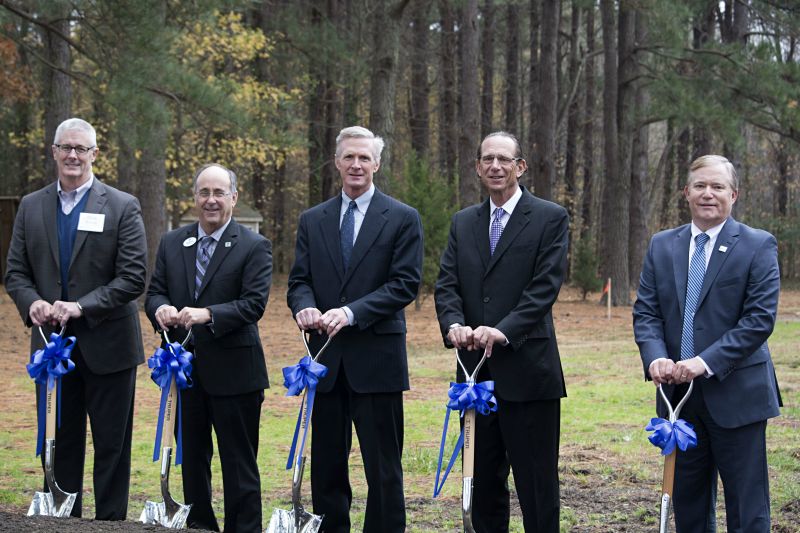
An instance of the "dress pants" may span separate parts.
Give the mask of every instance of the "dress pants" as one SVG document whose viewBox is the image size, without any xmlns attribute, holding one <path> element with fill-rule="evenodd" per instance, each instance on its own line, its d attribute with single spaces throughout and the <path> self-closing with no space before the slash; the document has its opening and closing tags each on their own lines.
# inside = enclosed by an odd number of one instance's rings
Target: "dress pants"
<svg viewBox="0 0 800 533">
<path fill-rule="evenodd" d="M 560 427 L 560 399 L 523 402 L 510 402 L 496 396 L 498 403 L 497 411 L 486 415 L 476 414 L 474 490 L 473 495 L 473 524 L 477 533 L 500 533 L 509 531 L 510 508 L 508 478 L 510 468 L 513 472 L 515 485 L 523 516 L 523 522 L 526 533 L 558 533 L 560 502 L 558 466 Z"/>
<path fill-rule="evenodd" d="M 334 388 L 328 393 L 317 393 L 312 417 L 311 472 L 312 494 L 314 513 L 324 515 L 322 530 L 326 533 L 349 533 L 351 524 L 349 514 L 352 498 L 349 480 L 348 460 L 352 442 L 352 426 L 355 425 L 361 450 L 368 490 L 364 527 L 363 531 L 369 533 L 392 533 L 405 531 L 406 520 L 401 459 L 403 444 L 403 415 L 402 392 L 378 393 L 355 393 L 347 382 L 344 369 L 340 367 Z"/>
<path fill-rule="evenodd" d="M 699 446 L 677 454 L 675 484 L 673 500 L 677 533 L 710 533 L 716 531 L 715 507 L 717 490 L 717 472 L 724 487 L 727 526 L 728 533 L 768 533 L 770 529 L 769 491 L 766 449 L 766 420 L 736 428 L 723 428 L 716 424 L 707 409 L 703 396 L 702 378 L 697 378 L 692 394 L 680 413 L 680 417 L 694 426 Z M 686 386 L 676 387 L 673 397 L 673 405 L 685 394 Z"/>
<path fill-rule="evenodd" d="M 61 378 L 61 427 L 56 429 L 55 479 L 61 489 L 77 495 L 71 516 L 81 517 L 84 468 L 86 452 L 86 427 L 87 413 L 91 426 L 94 451 L 93 482 L 96 511 L 95 520 L 125 520 L 127 514 L 130 477 L 132 428 L 136 374 L 136 367 L 105 375 L 94 374 L 87 367 L 80 349 L 80 344 L 76 343 L 71 355 L 76 368 Z M 39 400 L 41 386 L 37 386 L 37 405 Z M 45 455 L 43 451 L 41 456 L 43 465 Z M 45 481 L 44 490 L 49 491 Z"/>
<path fill-rule="evenodd" d="M 224 529 L 226 533 L 260 532 L 262 527 L 261 488 L 257 460 L 261 406 L 264 399 L 263 390 L 233 396 L 217 396 L 208 394 L 203 388 L 198 375 L 194 374 L 194 385 L 181 391 L 183 460 L 181 467 L 184 491 L 185 504 L 193 504 L 187 520 L 187 527 L 219 531 L 211 500 L 211 460 L 213 453 L 212 426 L 216 434 L 222 471 L 224 499 Z"/>
</svg>

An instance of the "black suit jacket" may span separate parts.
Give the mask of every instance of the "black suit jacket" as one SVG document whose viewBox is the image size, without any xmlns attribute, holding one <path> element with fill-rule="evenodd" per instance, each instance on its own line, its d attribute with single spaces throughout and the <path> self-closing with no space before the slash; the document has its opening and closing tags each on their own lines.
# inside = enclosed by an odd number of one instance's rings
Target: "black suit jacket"
<svg viewBox="0 0 800 533">
<path fill-rule="evenodd" d="M 340 331 L 320 360 L 329 370 L 327 375 L 318 385 L 318 391 L 327 392 L 332 388 L 341 364 L 353 391 L 364 393 L 406 391 L 409 387 L 405 339 L 406 327 L 404 308 L 416 297 L 421 279 L 422 259 L 422 228 L 420 218 L 416 210 L 382 193 L 376 189 L 355 242 L 348 271 L 344 271 L 341 254 L 339 228 L 342 199 L 339 195 L 308 210 L 301 215 L 298 230 L 294 264 L 290 274 L 287 301 L 294 317 L 303 308 L 314 307 L 324 312 L 332 308 L 347 306 L 352 310 L 356 324 Z M 323 340 L 315 334 L 312 340 L 312 349 L 319 349 Z"/>
<path fill-rule="evenodd" d="M 184 306 L 206 308 L 212 312 L 213 325 L 193 325 L 194 372 L 198 373 L 205 390 L 211 395 L 232 395 L 250 392 L 268 387 L 268 376 L 257 324 L 265 309 L 271 285 L 272 263 L 270 241 L 232 220 L 216 245 L 196 301 L 194 297 L 197 242 L 185 247 L 186 238 L 197 237 L 197 222 L 166 233 L 160 243 L 155 267 L 147 293 L 145 309 L 155 329 L 159 329 L 154 314 L 162 304 L 172 305 L 180 311 Z M 171 336 L 171 340 L 182 340 L 186 332 L 178 328 Z"/>
<path fill-rule="evenodd" d="M 523 193 L 504 230 L 493 255 L 489 251 L 490 200 L 455 213 L 451 225 L 448 244 L 443 254 L 435 292 L 437 316 L 445 343 L 448 347 L 447 330 L 451 324 L 458 323 L 476 328 L 481 325 L 495 327 L 505 334 L 509 342 L 507 346 L 494 345 L 491 357 L 487 361 L 491 376 L 495 383 L 495 394 L 508 401 L 524 401 L 554 399 L 566 396 L 566 392 L 551 312 L 564 278 L 568 245 L 568 216 L 564 207 L 535 197 L 523 187 Z M 471 373 L 483 352 L 460 350 L 460 356 Z M 458 369 L 458 380 L 464 381 L 463 373 Z"/>
<path fill-rule="evenodd" d="M 135 367 L 145 360 L 136 298 L 144 291 L 147 261 L 147 246 L 139 202 L 135 197 L 104 184 L 96 178 L 88 192 L 84 212 L 104 215 L 103 231 L 99 232 L 77 231 L 69 271 L 69 299 L 80 303 L 84 311 L 83 316 L 69 322 L 70 331 L 76 336 L 82 354 L 90 370 L 97 374 L 108 374 Z M 32 302 L 42 299 L 51 303 L 61 298 L 61 286 L 57 222 L 58 198 L 56 182 L 26 196 L 22 200 L 15 222 L 7 260 L 6 289 L 14 301 L 25 324 L 31 326 L 29 312 Z M 43 344 L 38 332 L 32 332 L 31 351 L 42 348 Z"/>
</svg>

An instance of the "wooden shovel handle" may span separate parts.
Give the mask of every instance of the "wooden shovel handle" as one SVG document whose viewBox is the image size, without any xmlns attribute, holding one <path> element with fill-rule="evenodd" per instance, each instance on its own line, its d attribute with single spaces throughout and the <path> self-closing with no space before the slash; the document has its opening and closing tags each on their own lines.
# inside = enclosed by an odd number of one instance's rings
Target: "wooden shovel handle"
<svg viewBox="0 0 800 533">
<path fill-rule="evenodd" d="M 677 453 L 677 449 L 672 451 L 666 458 L 665 456 L 662 488 L 662 494 L 668 494 L 672 499 L 675 475 L 675 468 Z"/>
<path fill-rule="evenodd" d="M 45 439 L 55 439 L 56 429 L 56 421 L 58 390 L 60 384 L 60 380 L 55 380 L 55 384 L 52 390 L 47 390 L 46 395 L 46 426 Z M 42 385 L 42 387 L 47 387 L 46 383 Z"/>
<path fill-rule="evenodd" d="M 169 392 L 166 402 L 165 410 L 162 429 L 162 447 L 173 447 L 174 435 L 175 419 L 177 412 L 177 397 L 178 393 L 177 389 L 176 380 L 173 374 L 171 381 Z"/>
<path fill-rule="evenodd" d="M 464 433 L 463 454 L 462 477 L 473 477 L 474 471 L 475 436 L 475 429 L 476 413 L 474 409 L 467 409 L 464 415 Z"/>
</svg>

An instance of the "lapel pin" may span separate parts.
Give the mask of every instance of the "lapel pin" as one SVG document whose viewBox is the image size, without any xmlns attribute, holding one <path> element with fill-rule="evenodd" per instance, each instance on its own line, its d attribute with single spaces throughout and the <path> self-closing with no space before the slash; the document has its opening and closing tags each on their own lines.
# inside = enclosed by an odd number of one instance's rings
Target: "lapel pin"
<svg viewBox="0 0 800 533">
<path fill-rule="evenodd" d="M 231 247 L 231 243 L 230 241 L 226 241 L 224 244 L 224 245 L 226 248 L 230 248 Z"/>
<path fill-rule="evenodd" d="M 189 247 L 193 246 L 196 242 L 198 240 L 194 237 L 189 237 L 183 241 L 183 246 L 185 247 Z"/>
<path fill-rule="evenodd" d="M 728 247 L 724 245 L 720 245 L 718 249 L 720 252 L 725 253 L 727 251 Z"/>
</svg>

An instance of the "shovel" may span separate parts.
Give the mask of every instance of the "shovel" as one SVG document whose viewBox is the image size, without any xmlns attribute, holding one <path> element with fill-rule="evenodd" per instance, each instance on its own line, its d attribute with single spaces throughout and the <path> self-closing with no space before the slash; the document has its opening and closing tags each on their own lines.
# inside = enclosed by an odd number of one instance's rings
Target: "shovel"
<svg viewBox="0 0 800 533">
<path fill-rule="evenodd" d="M 668 533 L 669 529 L 669 523 L 672 498 L 674 484 L 675 468 L 678 446 L 670 454 L 665 457 L 662 487 L 662 492 L 660 514 L 660 533 Z M 675 424 L 682 408 L 692 393 L 693 387 L 693 381 L 690 381 L 688 390 L 675 409 L 673 410 L 672 406 L 660 384 L 658 387 L 659 392 L 667 407 L 669 416 L 669 423 Z"/>
<path fill-rule="evenodd" d="M 265 533 L 318 533 L 323 517 L 307 512 L 301 504 L 301 488 L 305 463 L 306 462 L 305 449 L 307 429 L 310 423 L 313 405 L 309 408 L 305 401 L 309 387 L 305 387 L 301 401 L 300 428 L 303 432 L 303 437 L 296 440 L 294 444 L 294 453 L 290 456 L 295 458 L 293 469 L 292 486 L 292 510 L 275 509 Z M 300 333 L 307 353 L 312 362 L 316 362 L 331 342 L 333 337 L 329 337 L 317 354 L 312 356 L 305 331 Z"/>
<path fill-rule="evenodd" d="M 49 492 L 36 492 L 28 511 L 27 516 L 39 516 L 68 517 L 73 509 L 77 494 L 63 491 L 56 482 L 54 473 L 55 455 L 56 412 L 57 408 L 58 389 L 60 385 L 60 379 L 56 379 L 52 389 L 48 388 L 46 384 L 40 386 L 47 388 L 46 397 L 46 424 L 44 450 L 45 454 L 44 467 L 46 482 Z M 49 343 L 40 326 L 39 331 L 46 345 Z M 63 336 L 66 326 L 61 329 L 59 336 Z"/>
<path fill-rule="evenodd" d="M 191 506 L 180 503 L 174 500 L 170 493 L 169 486 L 169 478 L 172 454 L 175 419 L 177 412 L 177 397 L 178 393 L 176 379 L 173 373 L 171 380 L 168 397 L 167 397 L 162 428 L 162 439 L 160 481 L 160 485 L 163 502 L 146 501 L 145 507 L 140 516 L 140 522 L 147 524 L 155 524 L 174 529 L 182 529 L 185 525 Z M 190 331 L 181 344 L 182 349 L 186 345 L 191 337 Z M 162 333 L 169 349 L 170 342 L 166 330 Z"/>
<path fill-rule="evenodd" d="M 465 410 L 463 418 L 463 432 L 464 438 L 462 456 L 462 517 L 465 533 L 476 533 L 472 524 L 473 492 L 474 460 L 476 410 L 472 408 Z M 460 358 L 456 357 L 465 375 L 467 385 L 474 385 L 477 376 L 487 357 L 485 352 L 472 374 L 468 373 Z"/>
</svg>

